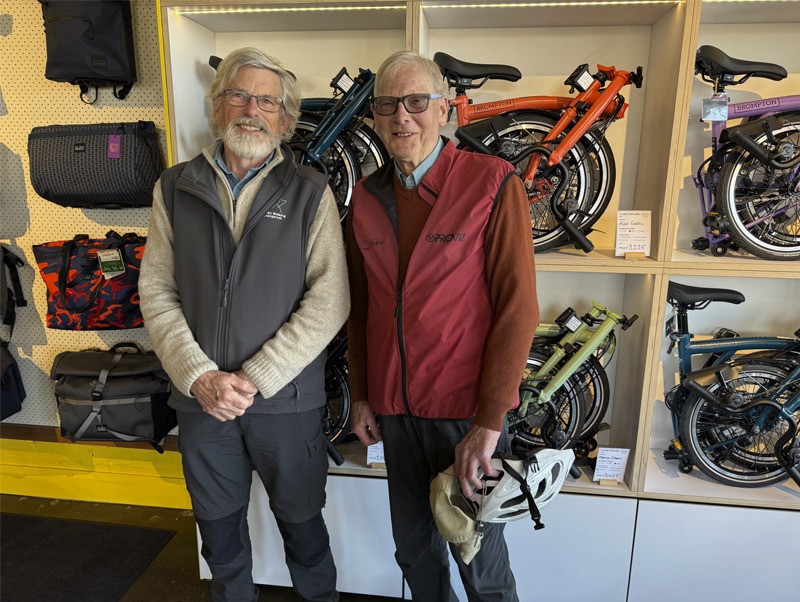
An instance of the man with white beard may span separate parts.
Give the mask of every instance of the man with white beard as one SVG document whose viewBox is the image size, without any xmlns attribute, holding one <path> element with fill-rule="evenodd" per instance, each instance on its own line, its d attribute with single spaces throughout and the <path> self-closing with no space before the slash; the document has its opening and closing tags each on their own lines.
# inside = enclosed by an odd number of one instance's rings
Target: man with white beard
<svg viewBox="0 0 800 602">
<path fill-rule="evenodd" d="M 214 601 L 256 601 L 259 593 L 252 580 L 252 557 L 246 517 L 253 469 L 258 472 L 267 492 L 281 534 L 294 589 L 303 601 L 337 601 L 336 572 L 322 515 L 328 463 L 321 419 L 325 401 L 324 370 L 326 346 L 343 324 L 349 312 L 348 285 L 341 229 L 333 196 L 323 175 L 295 163 L 292 151 L 280 141 L 290 139 L 299 115 L 300 95 L 292 75 L 275 59 L 252 47 L 233 51 L 220 65 L 208 95 L 212 105 L 211 132 L 218 140 L 193 159 L 166 170 L 155 187 L 150 228 L 139 281 L 141 307 L 152 344 L 172 382 L 170 405 L 177 410 L 183 469 L 203 543 L 202 553 L 212 572 L 211 593 Z"/>
</svg>

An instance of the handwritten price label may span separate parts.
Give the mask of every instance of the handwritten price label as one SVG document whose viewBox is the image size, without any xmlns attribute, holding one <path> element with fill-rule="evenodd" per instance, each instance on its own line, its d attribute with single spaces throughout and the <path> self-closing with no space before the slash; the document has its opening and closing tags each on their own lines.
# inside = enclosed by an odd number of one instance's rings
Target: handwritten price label
<svg viewBox="0 0 800 602">
<path fill-rule="evenodd" d="M 647 210 L 640 211 L 628 210 L 619 210 L 617 214 L 617 223 L 615 256 L 622 256 L 628 253 L 643 253 L 647 256 L 650 256 L 651 229 L 651 212 Z"/>
</svg>

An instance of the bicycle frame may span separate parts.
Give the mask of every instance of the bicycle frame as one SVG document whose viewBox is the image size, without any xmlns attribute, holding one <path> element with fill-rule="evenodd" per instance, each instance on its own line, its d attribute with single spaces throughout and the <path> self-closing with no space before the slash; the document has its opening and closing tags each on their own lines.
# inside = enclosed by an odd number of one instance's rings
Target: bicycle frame
<svg viewBox="0 0 800 602">
<path fill-rule="evenodd" d="M 315 112 L 326 111 L 310 139 L 303 144 L 294 144 L 293 147 L 302 152 L 301 162 L 307 165 L 316 164 L 326 168 L 321 160 L 324 153 L 350 124 L 356 115 L 369 111 L 369 104 L 373 92 L 375 76 L 369 69 L 359 69 L 359 75 L 354 79 L 350 78 L 344 67 L 333 79 L 331 83 L 332 87 L 343 92 L 340 98 L 319 98 L 303 99 L 301 106 L 302 111 Z M 334 107 L 330 106 L 334 100 Z"/>
<path fill-rule="evenodd" d="M 619 324 L 625 330 L 639 317 L 635 315 L 629 319 L 622 315 L 612 312 L 608 307 L 600 305 L 593 301 L 593 306 L 588 313 L 588 320 L 575 317 L 576 322 L 574 329 L 567 326 L 569 332 L 561 338 L 548 359 L 537 371 L 526 380 L 539 381 L 548 376 L 569 353 L 568 349 L 580 343 L 579 347 L 573 351 L 568 361 L 554 373 L 545 387 L 538 391 L 535 400 L 531 391 L 525 390 L 521 396 L 520 405 L 516 412 L 521 417 L 526 416 L 530 404 L 534 403 L 539 407 L 549 403 L 555 394 L 577 370 L 586 359 L 604 345 L 607 339 Z M 593 330 L 589 323 L 598 320 L 605 315 L 600 325 Z M 544 331 L 553 332 L 551 325 L 545 325 Z M 538 327 L 536 336 L 541 336 Z"/>
<path fill-rule="evenodd" d="M 623 118 L 628 106 L 623 100 L 615 102 L 622 87 L 634 81 L 638 74 L 598 65 L 598 70 L 608 81 L 608 85 L 603 89 L 603 83 L 594 77 L 585 91 L 581 92 L 575 97 L 541 96 L 529 96 L 475 104 L 471 104 L 465 92 L 447 101 L 456 111 L 459 130 L 473 123 L 515 111 L 524 110 L 539 110 L 562 113 L 561 118 L 540 144 L 554 141 L 565 132 L 581 111 L 589 107 L 547 158 L 547 165 L 551 167 L 561 162 L 563 158 L 588 131 L 600 117 L 615 118 Z M 526 188 L 530 189 L 533 185 L 534 176 L 541 158 L 541 153 L 532 153 L 524 178 Z M 473 138 L 459 135 L 458 130 L 455 135 L 463 142 L 486 154 L 492 154 L 492 150 Z"/>
<path fill-rule="evenodd" d="M 712 128 L 712 156 L 710 160 L 710 168 L 705 171 L 693 174 L 693 180 L 698 191 L 701 210 L 703 217 L 714 211 L 714 197 L 717 181 L 718 170 L 724 161 L 724 156 L 730 148 L 730 144 L 720 145 L 720 140 L 730 120 L 754 117 L 762 118 L 791 110 L 800 110 L 800 95 L 792 95 L 735 103 L 727 103 L 728 120 L 711 120 Z M 714 234 L 712 225 L 707 223 L 704 218 L 704 230 L 710 246 L 722 244 L 731 239 L 728 233 L 718 235 Z M 747 226 L 756 226 L 769 216 L 765 216 L 753 222 Z M 793 170 L 799 170 L 800 166 L 795 166 Z M 796 190 L 800 192 L 800 182 Z"/>
</svg>

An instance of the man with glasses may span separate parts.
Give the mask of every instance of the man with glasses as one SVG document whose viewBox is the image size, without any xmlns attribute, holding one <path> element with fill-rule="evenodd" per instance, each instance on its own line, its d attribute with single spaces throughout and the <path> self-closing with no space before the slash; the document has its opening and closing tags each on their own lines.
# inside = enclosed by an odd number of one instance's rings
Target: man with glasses
<svg viewBox="0 0 800 602">
<path fill-rule="evenodd" d="M 269 503 L 284 542 L 286 560 L 294 588 L 303 601 L 337 601 L 336 572 L 322 515 L 328 464 L 322 418 L 326 395 L 323 383 L 327 345 L 345 321 L 349 310 L 346 267 L 338 212 L 326 179 L 314 170 L 296 165 L 292 151 L 281 141 L 290 139 L 299 115 L 300 95 L 292 75 L 275 59 L 252 47 L 233 51 L 220 64 L 208 94 L 211 104 L 210 131 L 218 140 L 193 159 L 168 169 L 156 184 L 150 228 L 140 279 L 141 306 L 152 343 L 173 383 L 170 405 L 177 410 L 184 473 L 203 544 L 201 552 L 212 572 L 211 592 L 213 601 L 256 601 L 259 594 L 252 581 L 252 559 L 247 516 L 253 470 L 257 471 L 269 495 Z"/>
<path fill-rule="evenodd" d="M 416 601 L 454 602 L 446 543 L 436 530 L 429 501 L 430 481 L 453 463 L 464 494 L 470 497 L 481 485 L 479 469 L 496 476 L 489 462 L 493 453 L 508 448 L 503 416 L 518 403 L 518 389 L 538 320 L 533 251 L 527 199 L 522 182 L 508 163 L 499 158 L 460 151 L 439 134 L 449 115 L 445 84 L 437 64 L 414 53 L 402 52 L 390 56 L 377 71 L 373 104 L 374 127 L 394 159 L 360 182 L 354 192 L 347 223 L 347 254 L 351 285 L 351 312 L 348 324 L 353 431 L 366 446 L 383 439 L 396 557 Z M 470 601 L 518 601 L 501 524 L 485 524 L 480 552 L 467 566 L 452 547 Z"/>
</svg>

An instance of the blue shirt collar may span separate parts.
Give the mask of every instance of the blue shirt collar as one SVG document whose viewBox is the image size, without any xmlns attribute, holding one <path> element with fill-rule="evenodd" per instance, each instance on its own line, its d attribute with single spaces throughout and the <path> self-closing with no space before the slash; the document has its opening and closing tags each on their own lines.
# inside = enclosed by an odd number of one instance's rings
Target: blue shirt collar
<svg viewBox="0 0 800 602">
<path fill-rule="evenodd" d="M 411 174 L 407 176 L 403 174 L 395 162 L 395 171 L 401 184 L 408 189 L 416 188 L 433 165 L 444 147 L 445 143 L 444 138 L 440 137 L 438 143 L 432 152 L 428 156 Z"/>
<path fill-rule="evenodd" d="M 275 155 L 274 149 L 262 164 L 249 170 L 245 176 L 240 181 L 236 176 L 228 167 L 225 162 L 223 154 L 224 150 L 224 144 L 220 143 L 217 148 L 214 156 L 214 160 L 223 172 L 227 180 L 233 194 L 233 199 L 236 200 L 243 187 L 257 175 L 272 159 Z"/>
</svg>

